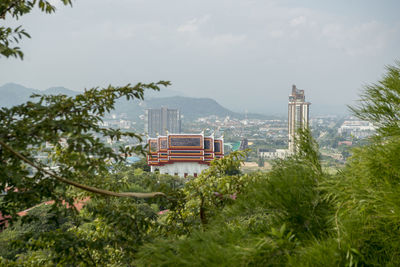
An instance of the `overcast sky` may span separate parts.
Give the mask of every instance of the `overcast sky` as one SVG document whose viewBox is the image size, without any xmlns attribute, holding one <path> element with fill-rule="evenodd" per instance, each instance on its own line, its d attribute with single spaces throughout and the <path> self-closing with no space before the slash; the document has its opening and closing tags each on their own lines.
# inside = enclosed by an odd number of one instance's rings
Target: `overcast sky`
<svg viewBox="0 0 400 267">
<path fill-rule="evenodd" d="M 0 63 L 0 85 L 9 82 L 15 82 L 31 88 L 45 89 L 54 86 L 62 86 L 75 90 L 96 86 L 119 85 L 130 83 L 169 80 L 173 83 L 171 89 L 183 92 L 186 96 L 211 97 L 223 105 L 236 111 L 260 112 L 267 114 L 286 113 L 287 99 L 292 83 L 305 90 L 307 100 L 312 101 L 311 112 L 320 113 L 340 112 L 346 109 L 345 105 L 356 99 L 363 85 L 377 81 L 384 72 L 384 66 L 400 58 L 400 1 L 396 0 L 306 0 L 302 1 L 288 0 L 277 1 L 261 0 L 76 0 L 71 8 L 57 4 L 57 13 L 50 15 L 34 12 L 17 21 L 25 27 L 32 37 L 23 41 L 24 60 L 1 58 Z M 7 19 L 6 25 L 16 25 Z"/>
</svg>

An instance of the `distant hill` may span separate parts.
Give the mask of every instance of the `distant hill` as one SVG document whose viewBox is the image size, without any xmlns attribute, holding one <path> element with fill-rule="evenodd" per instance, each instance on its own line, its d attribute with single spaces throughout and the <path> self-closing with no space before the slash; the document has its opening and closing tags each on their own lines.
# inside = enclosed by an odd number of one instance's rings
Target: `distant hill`
<svg viewBox="0 0 400 267">
<path fill-rule="evenodd" d="M 143 115 L 146 108 L 159 108 L 163 106 L 170 108 L 175 108 L 179 109 L 184 117 L 184 120 L 193 120 L 198 118 L 212 115 L 216 115 L 220 117 L 230 116 L 236 118 L 244 118 L 244 115 L 239 113 L 234 112 L 222 106 L 214 100 L 210 98 L 195 98 L 182 96 L 179 92 L 171 90 L 162 90 L 161 96 L 168 96 L 166 97 L 154 97 L 159 92 L 149 92 L 144 101 L 134 100 L 136 101 L 127 101 L 123 99 L 117 100 L 115 113 L 126 113 L 129 118 L 136 121 L 140 115 Z M 43 91 L 25 87 L 11 82 L 0 87 L 0 107 L 8 107 L 26 102 L 33 93 L 42 94 L 64 94 L 69 96 L 73 96 L 80 93 L 63 87 L 52 87 Z M 248 114 L 248 118 L 256 118 L 265 119 L 266 115 L 254 114 Z"/>
<path fill-rule="evenodd" d="M 55 95 L 60 94 L 64 94 L 69 96 L 73 96 L 79 94 L 80 92 L 75 91 L 68 89 L 64 87 L 52 87 L 42 91 L 40 91 L 40 93 L 47 94 L 53 94 Z"/>
<path fill-rule="evenodd" d="M 225 108 L 219 104 L 214 100 L 210 98 L 193 98 L 189 97 L 175 96 L 176 97 L 155 98 L 151 98 L 145 101 L 146 108 L 158 108 L 162 106 L 165 106 L 169 108 L 176 108 L 180 110 L 181 114 L 183 114 L 185 119 L 195 119 L 201 117 L 207 117 L 205 116 L 215 115 L 223 117 L 227 116 L 236 117 L 240 117 L 240 114 L 236 113 Z"/>
<path fill-rule="evenodd" d="M 13 83 L 8 83 L 0 87 L 0 106 L 3 107 L 10 107 L 15 105 L 20 104 L 29 100 L 29 96 L 33 94 L 34 93 L 40 93 L 40 91 L 36 89 L 28 88 L 25 87 L 21 85 Z"/>
<path fill-rule="evenodd" d="M 0 87 L 0 107 L 9 107 L 23 103 L 29 100 L 32 94 L 63 94 L 72 96 L 80 93 L 69 89 L 62 87 L 52 87 L 47 89 L 43 91 L 37 89 L 29 88 L 23 86 L 18 84 L 12 83 L 7 83 Z"/>
<path fill-rule="evenodd" d="M 145 99 L 154 98 L 159 98 L 177 96 L 186 96 L 185 93 L 168 88 L 162 88 L 160 91 L 148 90 L 145 91 Z"/>
</svg>

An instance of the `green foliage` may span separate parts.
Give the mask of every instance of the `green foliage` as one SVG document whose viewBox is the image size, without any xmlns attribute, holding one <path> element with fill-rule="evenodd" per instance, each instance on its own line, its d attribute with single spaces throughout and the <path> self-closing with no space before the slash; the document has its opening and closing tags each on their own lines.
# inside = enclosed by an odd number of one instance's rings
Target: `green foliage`
<svg viewBox="0 0 400 267">
<path fill-rule="evenodd" d="M 23 28 L 22 30 L 20 26 L 14 29 L 9 27 L 2 27 L 4 26 L 0 27 L 0 54 L 6 57 L 10 57 L 11 56 L 16 57 L 23 58 L 23 53 L 20 48 L 21 47 L 15 46 L 12 45 L 14 44 L 18 44 L 20 40 L 24 37 L 26 37 L 30 38 L 30 36 Z"/>
<path fill-rule="evenodd" d="M 147 163 L 147 162 L 146 158 L 142 158 L 140 161 L 136 162 L 131 165 L 134 169 L 138 169 L 137 168 L 144 170 L 142 171 L 150 172 L 150 167 Z"/>
<path fill-rule="evenodd" d="M 13 225 L 2 232 L 0 236 L 0 257 L 11 260 L 18 256 L 19 254 L 27 252 L 32 245 L 34 240 L 36 240 L 43 235 L 47 235 L 48 233 L 57 229 L 61 229 L 64 230 L 69 228 L 74 223 L 73 216 L 73 210 L 69 209 L 65 209 L 59 210 L 50 205 L 42 204 L 30 210 L 27 215 L 21 218 Z"/>
<path fill-rule="evenodd" d="M 400 117 L 400 61 L 396 61 L 396 66 L 386 66 L 386 73 L 378 83 L 366 86 L 361 98 L 359 105 L 354 107 L 350 107 L 354 114 L 360 118 L 371 122 L 378 127 L 377 131 L 382 137 L 393 136 L 400 136 L 400 127 L 399 123 Z"/>
<path fill-rule="evenodd" d="M 159 228 L 163 228 L 162 222 L 158 220 L 157 212 L 161 209 L 168 208 L 173 204 L 162 198 L 155 198 L 144 200 L 129 198 L 106 198 L 94 195 L 86 204 L 83 210 L 76 216 L 64 216 L 55 213 L 60 211 L 53 206 L 46 206 L 46 209 L 37 208 L 0 234 L 0 248 L 6 248 L 0 255 L 5 265 L 22 265 L 26 266 L 39 265 L 52 265 L 56 264 L 75 266 L 94 266 L 98 265 L 123 266 L 130 265 L 136 256 L 136 252 L 143 242 L 148 242 L 161 232 Z M 182 179 L 167 175 L 157 175 L 120 164 L 114 166 L 114 172 L 105 183 L 109 183 L 112 189 L 118 191 L 133 188 L 139 192 L 147 192 L 160 189 L 172 196 L 174 191 L 182 187 Z M 69 214 L 74 215 L 71 209 L 63 209 Z M 54 219 L 61 220 L 57 224 Z M 41 210 L 39 214 L 36 210 Z"/>
<path fill-rule="evenodd" d="M 20 17 L 29 13 L 36 7 L 40 9 L 41 11 L 49 14 L 55 12 L 56 9 L 55 6 L 48 1 L 42 0 L 2 0 L 0 3 L 0 19 L 5 20 L 8 14 L 13 18 L 18 20 Z M 19 43 L 24 37 L 30 38 L 30 35 L 23 29 L 19 26 L 15 28 L 0 26 L 0 55 L 3 55 L 5 57 L 13 57 L 23 59 L 23 53 L 19 47 L 14 45 Z M 72 0 L 59 0 L 65 5 L 72 5 Z"/>
<path fill-rule="evenodd" d="M 74 97 L 68 97 L 64 95 L 53 95 L 34 96 L 37 100 L 9 108 L 1 108 L 0 113 L 0 141 L 5 142 L 13 151 L 2 145 L 0 152 L 0 188 L 9 188 L 7 193 L 0 203 L 0 212 L 4 215 L 10 214 L 14 217 L 16 212 L 32 206 L 46 198 L 50 198 L 59 203 L 63 200 L 72 201 L 71 195 L 67 195 L 69 186 L 58 181 L 68 180 L 105 188 L 110 185 L 105 182 L 110 174 L 109 170 L 110 160 L 118 162 L 124 160 L 124 156 L 134 153 L 144 153 L 143 147 L 139 145 L 131 148 L 125 148 L 121 147 L 119 152 L 115 152 L 103 142 L 101 138 L 121 139 L 124 135 L 142 141 L 140 136 L 132 132 L 123 132 L 118 129 L 109 129 L 100 127 L 101 118 L 114 107 L 116 100 L 123 97 L 127 99 L 143 99 L 144 89 L 150 89 L 159 90 L 160 85 L 169 85 L 168 81 L 148 84 L 138 84 L 134 86 L 112 87 L 101 89 L 96 88 L 88 90 Z M 35 162 L 36 155 L 42 155 L 49 159 L 51 166 L 57 166 L 50 171 L 56 175 L 49 176 L 49 171 L 43 171 L 44 167 L 39 161 L 35 164 L 42 167 L 41 171 L 29 169 L 29 165 L 21 163 L 21 158 L 16 155 L 13 150 L 17 151 L 29 160 Z"/>
<path fill-rule="evenodd" d="M 398 199 L 399 192 L 400 164 L 398 155 L 400 151 L 400 138 L 398 108 L 399 103 L 400 77 L 398 67 L 389 66 L 382 80 L 375 84 L 366 86 L 359 106 L 352 108 L 353 112 L 362 119 L 366 119 L 378 126 L 377 136 L 369 139 L 369 143 L 352 151 L 353 155 L 349 158 L 345 168 L 335 177 L 325 180 L 321 186 L 327 193 L 327 198 L 332 199 L 336 210 L 334 219 L 335 225 L 337 248 L 331 247 L 331 251 L 341 252 L 349 265 L 386 266 L 396 266 L 400 264 L 399 250 L 400 252 L 398 226 L 400 222 L 399 210 L 400 206 Z"/>
<path fill-rule="evenodd" d="M 351 109 L 356 115 L 375 124 L 378 134 L 362 147 L 354 149 L 344 169 L 332 177 L 322 171 L 318 146 L 308 129 L 299 132 L 296 154 L 286 159 L 276 161 L 269 173 L 242 174 L 239 169 L 246 154 L 235 152 L 220 160 L 213 161 L 209 169 L 186 182 L 174 176 L 149 173 L 143 161 L 128 167 L 121 163 L 127 154 L 145 152 L 141 146 L 115 151 L 103 143 L 101 138 L 119 139 L 126 136 L 142 141 L 141 137 L 133 132 L 101 128 L 99 124 L 103 116 L 114 108 L 117 98 L 143 99 L 144 89 L 157 89 L 170 83 L 166 82 L 91 89 L 75 97 L 43 95 L 22 105 L 0 109 L 0 188 L 8 190 L 0 199 L 0 211 L 2 215 L 11 215 L 14 222 L 0 234 L 0 265 L 8 266 L 217 266 L 400 266 L 400 161 L 398 156 L 400 152 L 400 62 L 395 66 L 388 66 L 386 75 L 378 83 L 366 87 L 359 106 Z M 4 20 L 7 14 L 17 19 L 37 6 L 42 12 L 51 13 L 56 9 L 49 2 L 40 0 L 5 0 L 0 2 L 0 18 Z M 165 192 L 168 198 L 135 199 L 131 198 L 109 198 L 75 190 L 70 184 L 87 184 L 115 191 L 129 190 L 144 193 L 159 191 Z M 29 34 L 19 27 L 15 29 L 0 26 L 0 54 L 6 57 L 23 57 L 21 50 L 14 45 Z M 90 196 L 85 208 L 79 213 L 63 204 L 64 200 L 70 204 L 84 196 Z M 50 199 L 56 201 L 54 206 L 38 205 L 23 218 L 17 217 L 17 212 Z M 34 160 L 43 155 L 49 168 L 42 162 Z M 65 4 L 71 4 L 71 0 L 61 0 Z"/>
<path fill-rule="evenodd" d="M 202 176 L 208 176 L 221 177 L 225 175 L 236 175 L 240 174 L 240 167 L 246 156 L 249 151 L 248 150 L 246 151 L 236 151 L 231 153 L 227 156 L 221 159 L 212 161 L 209 169 L 207 169 L 203 174 L 202 172 Z"/>
<path fill-rule="evenodd" d="M 169 198 L 162 197 L 149 199 L 146 202 L 150 204 L 156 204 L 158 210 L 165 210 L 171 208 L 174 204 L 176 199 L 175 195 L 184 185 L 184 180 L 180 177 L 162 174 L 146 172 L 139 168 L 135 168 L 136 166 L 132 165 L 128 167 L 120 165 L 113 176 L 110 179 L 109 184 L 116 186 L 113 191 L 119 190 L 141 192 L 155 192 L 153 191 L 164 192 Z"/>
<path fill-rule="evenodd" d="M 208 220 L 207 227 L 191 229 L 190 235 L 183 236 L 177 240 L 170 238 L 163 240 L 158 239 L 142 247 L 139 253 L 137 264 L 141 266 L 174 265 L 194 265 L 201 266 L 208 265 L 235 266 L 258 265 L 262 266 L 283 265 L 289 263 L 291 258 L 295 256 L 302 242 L 309 242 L 329 236 L 332 226 L 329 218 L 334 212 L 333 207 L 318 187 L 323 174 L 315 166 L 318 162 L 313 156 L 318 154 L 314 151 L 307 150 L 302 152 L 295 158 L 290 158 L 274 165 L 273 170 L 269 173 L 253 173 L 249 175 L 239 175 L 233 180 L 231 176 L 218 175 L 213 169 L 188 183 L 184 188 L 192 193 L 186 203 L 186 210 L 191 202 L 192 214 L 200 214 L 202 204 L 205 209 Z M 225 195 L 236 191 L 238 199 L 220 204 L 212 193 L 216 190 L 223 190 L 220 186 L 225 184 L 230 177 L 230 183 L 235 184 L 234 191 L 224 191 Z M 215 176 L 206 176 L 211 172 Z M 195 181 L 194 186 L 189 185 Z M 306 147 L 305 144 L 298 147 Z M 315 148 L 311 146 L 306 149 Z"/>
<path fill-rule="evenodd" d="M 192 229 L 196 229 L 200 223 L 204 227 L 208 222 L 208 220 L 216 214 L 227 204 L 231 203 L 241 191 L 243 187 L 247 184 L 250 179 L 245 175 L 243 176 L 239 175 L 240 171 L 240 166 L 245 157 L 246 153 L 237 151 L 232 153 L 224 158 L 212 161 L 209 169 L 202 172 L 199 177 L 190 180 L 176 197 L 176 204 L 173 211 L 168 214 L 167 222 L 170 224 L 181 223 L 182 229 L 177 228 L 175 232 L 179 235 L 183 233 L 188 234 Z"/>
<path fill-rule="evenodd" d="M 320 161 L 319 147 L 318 144 L 312 136 L 309 127 L 304 129 L 298 129 L 298 134 L 296 142 L 297 146 L 295 156 L 294 154 L 294 159 L 308 165 L 313 169 L 316 174 L 322 174 L 322 171 Z"/>
<path fill-rule="evenodd" d="M 333 179 L 326 181 L 323 187 L 330 191 L 330 197 L 334 197 L 337 212 L 335 217 L 338 247 L 357 252 L 352 258 L 363 265 L 390 265 L 395 266 L 400 264 L 398 254 L 400 250 L 399 244 L 400 204 L 398 197 L 400 192 L 399 179 L 400 162 L 397 155 L 400 151 L 400 137 L 392 137 L 384 143 L 378 142 L 356 149 L 345 169 Z"/>
</svg>

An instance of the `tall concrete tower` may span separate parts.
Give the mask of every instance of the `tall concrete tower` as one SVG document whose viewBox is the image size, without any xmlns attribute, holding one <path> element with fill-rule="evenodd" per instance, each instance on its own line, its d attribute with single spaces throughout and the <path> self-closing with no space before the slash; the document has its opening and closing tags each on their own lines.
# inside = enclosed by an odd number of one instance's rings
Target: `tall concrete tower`
<svg viewBox="0 0 400 267">
<path fill-rule="evenodd" d="M 304 129 L 308 127 L 309 117 L 309 107 L 311 103 L 305 101 L 305 97 L 304 90 L 297 89 L 295 85 L 293 85 L 291 95 L 289 95 L 288 112 L 288 126 L 289 144 L 288 146 L 289 152 L 294 152 L 296 147 L 295 145 L 296 133 L 298 129 Z"/>
</svg>

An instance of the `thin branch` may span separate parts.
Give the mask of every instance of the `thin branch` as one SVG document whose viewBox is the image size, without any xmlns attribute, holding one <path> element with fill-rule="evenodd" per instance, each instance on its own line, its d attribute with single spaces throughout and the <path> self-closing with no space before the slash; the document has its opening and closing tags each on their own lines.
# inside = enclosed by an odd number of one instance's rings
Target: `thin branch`
<svg viewBox="0 0 400 267">
<path fill-rule="evenodd" d="M 35 168 L 39 171 L 44 173 L 50 176 L 63 183 L 65 183 L 81 189 L 87 191 L 94 193 L 110 196 L 121 197 L 149 198 L 160 196 L 166 196 L 164 193 L 160 192 L 145 193 L 125 192 L 120 193 L 106 190 L 93 187 L 81 184 L 61 177 L 47 170 L 28 159 L 5 143 L 0 139 L 0 145 L 9 151 L 21 160 Z"/>
<path fill-rule="evenodd" d="M 17 0 L 15 1 L 11 3 L 10 3 L 9 7 L 8 7 L 0 14 L 0 18 L 3 19 L 5 19 L 7 13 L 13 8 L 21 1 Z"/>
</svg>

